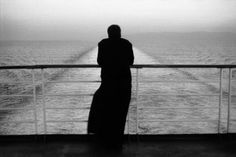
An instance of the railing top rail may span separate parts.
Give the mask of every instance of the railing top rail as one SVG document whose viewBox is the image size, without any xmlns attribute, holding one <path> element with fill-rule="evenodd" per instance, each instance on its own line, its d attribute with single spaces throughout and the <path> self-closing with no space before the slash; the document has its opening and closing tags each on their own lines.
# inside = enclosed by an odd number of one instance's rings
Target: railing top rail
<svg viewBox="0 0 236 157">
<path fill-rule="evenodd" d="M 133 68 L 236 68 L 236 65 L 232 64 L 136 64 L 129 67 Z M 99 65 L 95 64 L 44 64 L 40 65 L 23 65 L 5 66 L 0 66 L 0 70 L 7 69 L 37 69 L 56 68 L 96 68 L 100 67 Z"/>
</svg>

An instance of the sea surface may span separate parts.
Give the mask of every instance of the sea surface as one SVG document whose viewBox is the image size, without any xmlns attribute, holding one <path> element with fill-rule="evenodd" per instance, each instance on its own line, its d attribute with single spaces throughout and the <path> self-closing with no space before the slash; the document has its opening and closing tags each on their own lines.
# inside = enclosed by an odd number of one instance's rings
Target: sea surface
<svg viewBox="0 0 236 157">
<path fill-rule="evenodd" d="M 138 69 L 138 76 L 137 69 L 132 68 L 132 97 L 129 110 L 125 132 L 131 134 L 182 134 L 227 132 L 228 102 L 228 69 L 223 70 L 221 111 L 219 115 L 219 82 L 220 70 L 216 68 L 210 69 L 166 68 L 146 68 Z M 30 70 L 0 70 L 0 134 L 41 134 L 45 133 L 50 134 L 86 134 L 87 120 L 93 94 L 100 85 L 100 68 L 73 68 L 69 69 L 57 68 L 58 69 Z M 163 34 L 154 36 L 153 34 L 137 35 L 127 37 L 133 43 L 133 47 L 135 58 L 135 64 L 236 64 L 236 36 L 235 39 L 229 35 L 193 35 L 189 35 Z M 96 43 L 80 41 L 0 41 L 0 66 L 13 65 L 60 64 L 96 64 L 97 50 Z M 236 70 L 232 69 L 232 75 L 231 92 L 230 123 L 229 132 L 236 132 Z M 44 79 L 44 87 L 42 84 Z"/>
</svg>

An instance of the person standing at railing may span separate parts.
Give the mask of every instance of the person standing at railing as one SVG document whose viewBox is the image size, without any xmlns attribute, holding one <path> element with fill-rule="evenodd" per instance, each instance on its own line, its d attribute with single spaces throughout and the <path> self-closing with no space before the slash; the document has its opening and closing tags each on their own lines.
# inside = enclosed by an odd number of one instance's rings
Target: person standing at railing
<svg viewBox="0 0 236 157">
<path fill-rule="evenodd" d="M 87 132 L 94 134 L 101 140 L 105 142 L 110 145 L 121 146 L 122 144 L 127 114 L 131 97 L 131 76 L 130 65 L 133 65 L 134 59 L 132 44 L 128 40 L 121 38 L 121 28 L 117 25 L 110 25 L 107 31 L 108 33 L 108 38 L 104 39 L 98 43 L 98 54 L 97 61 L 101 68 L 101 84 L 99 88 L 95 93 L 93 98 L 89 115 Z"/>
</svg>

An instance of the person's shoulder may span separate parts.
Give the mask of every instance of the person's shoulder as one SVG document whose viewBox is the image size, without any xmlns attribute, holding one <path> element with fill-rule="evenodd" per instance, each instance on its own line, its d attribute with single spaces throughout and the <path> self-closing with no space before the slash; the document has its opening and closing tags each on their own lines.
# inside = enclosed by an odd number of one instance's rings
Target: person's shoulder
<svg viewBox="0 0 236 157">
<path fill-rule="evenodd" d="M 127 44 L 132 45 L 130 41 L 124 38 L 121 38 L 121 41 Z"/>
<path fill-rule="evenodd" d="M 101 40 L 98 44 L 99 45 L 103 44 L 107 42 L 108 42 L 109 39 L 107 38 L 105 38 Z"/>
</svg>

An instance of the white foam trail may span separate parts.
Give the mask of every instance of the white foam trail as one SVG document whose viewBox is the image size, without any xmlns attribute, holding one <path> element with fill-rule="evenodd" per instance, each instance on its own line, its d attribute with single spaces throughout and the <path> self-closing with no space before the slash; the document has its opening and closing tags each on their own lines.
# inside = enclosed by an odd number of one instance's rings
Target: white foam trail
<svg viewBox="0 0 236 157">
<path fill-rule="evenodd" d="M 134 62 L 134 64 L 159 64 L 159 62 L 154 59 L 154 58 L 143 52 L 135 47 L 133 47 L 134 57 L 135 57 Z M 97 57 L 98 47 L 95 48 L 82 57 L 81 58 L 78 62 L 80 64 L 97 64 Z"/>
</svg>

